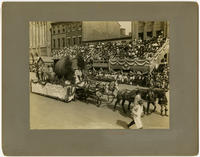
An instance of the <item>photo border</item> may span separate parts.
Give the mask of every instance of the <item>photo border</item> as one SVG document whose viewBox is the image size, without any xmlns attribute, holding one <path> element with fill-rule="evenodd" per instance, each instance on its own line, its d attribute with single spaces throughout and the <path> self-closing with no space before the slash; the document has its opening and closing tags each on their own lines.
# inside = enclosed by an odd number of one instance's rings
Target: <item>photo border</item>
<svg viewBox="0 0 200 157">
<path fill-rule="evenodd" d="M 12 2 L 4 2 L 2 8 L 2 92 L 2 145 L 4 154 L 9 156 L 16 155 L 24 156 L 31 155 L 94 155 L 109 155 L 111 156 L 122 155 L 196 155 L 198 152 L 198 68 L 198 4 L 194 2 L 94 2 Z M 30 120 L 29 113 L 29 32 L 28 21 L 71 21 L 92 21 L 96 20 L 101 21 L 133 21 L 137 20 L 146 21 L 169 21 L 170 27 L 170 48 L 169 52 L 170 56 L 169 60 L 170 66 L 170 129 L 118 130 L 90 130 L 30 130 L 29 125 Z"/>
</svg>

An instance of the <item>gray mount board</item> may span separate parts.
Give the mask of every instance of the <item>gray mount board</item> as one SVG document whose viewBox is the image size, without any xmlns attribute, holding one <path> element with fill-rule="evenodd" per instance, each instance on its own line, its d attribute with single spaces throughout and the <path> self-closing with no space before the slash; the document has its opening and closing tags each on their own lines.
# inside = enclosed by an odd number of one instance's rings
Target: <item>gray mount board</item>
<svg viewBox="0 0 200 157">
<path fill-rule="evenodd" d="M 2 142 L 4 154 L 9 156 L 18 155 L 23 156 L 32 155 L 114 155 L 182 155 L 196 155 L 198 151 L 198 66 L 198 4 L 193 2 L 150 2 L 146 3 L 132 2 L 97 2 L 93 3 L 57 2 L 4 2 L 2 8 L 2 33 L 3 37 L 2 44 L 2 62 L 3 66 L 2 81 L 2 86 L 3 90 L 2 97 Z M 170 24 L 170 108 L 170 129 L 162 130 L 70 130 L 29 130 L 29 42 L 29 36 L 28 25 L 29 21 L 84 21 L 89 21 L 112 20 L 123 21 L 144 20 L 161 21 L 168 20 Z"/>
</svg>

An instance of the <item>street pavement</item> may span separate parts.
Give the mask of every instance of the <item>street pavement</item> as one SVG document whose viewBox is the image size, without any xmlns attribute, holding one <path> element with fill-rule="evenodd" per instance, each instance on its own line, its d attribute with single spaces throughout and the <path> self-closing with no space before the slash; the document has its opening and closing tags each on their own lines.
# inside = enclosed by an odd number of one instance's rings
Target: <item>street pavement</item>
<svg viewBox="0 0 200 157">
<path fill-rule="evenodd" d="M 30 128 L 33 129 L 127 129 L 127 125 L 131 120 L 130 113 L 124 114 L 120 105 L 119 104 L 115 111 L 113 111 L 114 104 L 115 100 L 112 104 L 104 101 L 100 107 L 97 107 L 93 101 L 91 100 L 87 103 L 78 100 L 67 103 L 51 98 L 32 93 L 30 93 Z M 149 115 L 145 115 L 142 119 L 143 125 L 143 129 L 169 129 L 169 117 L 163 116 L 160 115 L 160 107 L 157 103 L 157 107 L 156 112 Z M 132 88 L 128 85 L 120 85 L 120 89 L 125 88 Z M 135 124 L 129 128 L 132 129 L 136 129 Z M 128 102 L 124 103 L 127 110 L 128 103 Z"/>
</svg>

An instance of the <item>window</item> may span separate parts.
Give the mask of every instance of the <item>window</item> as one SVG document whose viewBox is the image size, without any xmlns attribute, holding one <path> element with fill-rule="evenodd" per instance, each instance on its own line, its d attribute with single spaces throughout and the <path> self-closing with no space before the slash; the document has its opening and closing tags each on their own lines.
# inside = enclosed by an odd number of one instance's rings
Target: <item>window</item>
<svg viewBox="0 0 200 157">
<path fill-rule="evenodd" d="M 65 47 L 65 38 L 62 38 L 63 47 Z"/>
<path fill-rule="evenodd" d="M 53 48 L 55 48 L 55 39 L 53 39 Z"/>
<path fill-rule="evenodd" d="M 64 34 L 65 30 L 63 27 L 63 32 Z"/>
<path fill-rule="evenodd" d="M 53 30 L 53 34 L 55 34 L 55 30 Z"/>
<path fill-rule="evenodd" d="M 151 32 L 147 32 L 147 36 L 150 37 L 152 37 L 152 30 Z"/>
<path fill-rule="evenodd" d="M 82 42 L 82 37 L 77 38 L 79 39 L 79 44 L 83 43 Z"/>
<path fill-rule="evenodd" d="M 157 30 L 159 31 L 156 31 L 156 36 L 159 37 L 157 36 L 161 35 L 161 30 Z"/>
<path fill-rule="evenodd" d="M 144 36 L 143 31 L 142 33 L 138 33 L 139 39 L 143 40 Z"/>
<path fill-rule="evenodd" d="M 60 39 L 58 39 L 58 48 L 60 48 Z"/>
<path fill-rule="evenodd" d="M 76 43 L 76 38 L 73 38 L 73 45 L 77 44 Z"/>
<path fill-rule="evenodd" d="M 60 30 L 58 28 L 58 34 L 60 34 Z"/>
</svg>

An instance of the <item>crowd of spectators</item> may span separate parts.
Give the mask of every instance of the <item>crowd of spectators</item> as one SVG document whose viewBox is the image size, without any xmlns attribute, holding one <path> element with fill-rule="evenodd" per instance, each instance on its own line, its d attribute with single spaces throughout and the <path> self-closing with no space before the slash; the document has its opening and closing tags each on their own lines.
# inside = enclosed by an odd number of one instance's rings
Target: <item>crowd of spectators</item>
<svg viewBox="0 0 200 157">
<path fill-rule="evenodd" d="M 148 75 L 148 73 L 146 72 L 144 73 L 140 71 L 135 71 L 125 72 L 121 71 L 115 72 L 103 70 L 99 69 L 101 70 L 90 71 L 90 77 L 91 75 L 93 79 L 94 78 L 98 81 L 100 81 L 111 82 L 116 80 L 119 82 L 117 83 L 124 84 L 134 85 L 145 86 L 149 86 Z"/>
<path fill-rule="evenodd" d="M 162 64 L 164 65 L 158 68 L 159 69 L 154 69 L 149 73 L 150 72 L 134 71 L 125 72 L 121 71 L 109 71 L 101 68 L 97 70 L 94 69 L 90 70 L 88 76 L 97 80 L 97 81 L 101 81 L 110 82 L 117 80 L 119 84 L 137 85 L 141 86 L 146 87 L 163 88 L 168 89 L 169 81 L 169 68 L 167 64 Z"/>
<path fill-rule="evenodd" d="M 169 81 L 169 70 L 168 65 L 164 65 L 166 66 L 162 69 L 155 69 L 151 72 L 134 71 L 126 72 L 121 71 L 115 72 L 103 70 L 102 69 L 98 70 L 91 70 L 88 75 L 92 77 L 90 78 L 94 78 L 98 81 L 102 81 L 109 82 L 117 80 L 119 84 L 137 85 L 141 86 L 146 87 L 163 88 L 168 89 Z"/>
<path fill-rule="evenodd" d="M 136 59 L 134 58 L 143 59 L 151 59 L 157 51 L 163 44 L 165 42 L 166 38 L 165 38 L 161 36 L 157 37 L 154 37 L 148 40 L 144 40 L 138 39 L 140 40 L 126 41 L 115 41 L 91 43 L 86 43 L 81 45 L 77 45 L 56 50 L 52 50 L 53 56 L 55 58 L 60 58 L 67 55 L 74 57 L 80 52 L 83 54 L 84 59 L 86 62 L 92 60 L 100 60 L 106 62 L 111 58 L 119 57 L 120 58 L 127 58 Z"/>
<path fill-rule="evenodd" d="M 143 60 L 147 59 L 147 60 L 152 58 L 158 50 L 166 42 L 166 38 L 161 36 L 157 37 L 154 37 L 148 40 L 144 40 L 122 41 L 117 41 L 111 42 L 113 41 L 106 42 L 88 43 L 80 45 L 76 45 L 71 47 L 66 47 L 62 49 L 57 50 L 53 50 L 53 57 L 58 59 L 68 55 L 74 59 L 80 51 L 86 63 L 86 64 L 91 63 L 96 60 L 103 62 L 108 62 L 110 58 L 118 58 L 122 59 L 124 58 L 135 59 L 135 58 Z M 168 70 L 169 69 L 165 68 L 161 70 L 154 69 L 151 73 L 139 71 L 131 71 L 127 72 L 117 71 L 119 72 L 113 71 L 108 71 L 100 69 L 101 70 L 90 69 L 89 74 L 93 78 L 100 81 L 111 81 L 118 80 L 119 83 L 149 87 L 151 86 L 161 88 L 168 88 L 169 81 L 168 74 Z"/>
</svg>

